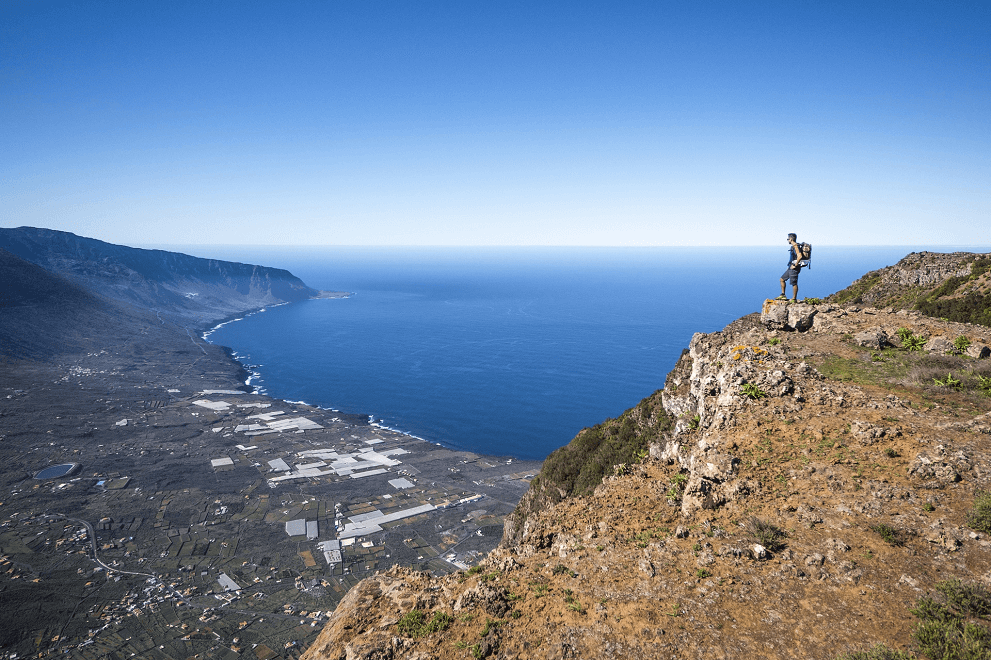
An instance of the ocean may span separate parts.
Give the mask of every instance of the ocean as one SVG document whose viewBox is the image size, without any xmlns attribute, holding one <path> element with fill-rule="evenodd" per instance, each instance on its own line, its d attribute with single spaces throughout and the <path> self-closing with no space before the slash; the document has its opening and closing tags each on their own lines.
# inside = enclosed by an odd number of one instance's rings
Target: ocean
<svg viewBox="0 0 991 660">
<path fill-rule="evenodd" d="M 353 292 L 347 299 L 320 299 L 272 307 L 210 331 L 208 341 L 230 347 L 253 374 L 250 383 L 271 396 L 371 417 L 377 423 L 453 448 L 500 456 L 541 460 L 584 428 L 618 415 L 658 389 L 695 332 L 711 332 L 744 315 L 759 310 L 763 299 L 779 294 L 779 278 L 787 263 L 787 246 L 771 248 L 264 248 L 183 246 L 191 254 L 287 268 L 313 288 Z M 894 263 L 914 248 L 896 247 L 816 247 L 812 269 L 801 272 L 800 297 L 823 297 L 846 286 L 868 271 Z"/>
</svg>

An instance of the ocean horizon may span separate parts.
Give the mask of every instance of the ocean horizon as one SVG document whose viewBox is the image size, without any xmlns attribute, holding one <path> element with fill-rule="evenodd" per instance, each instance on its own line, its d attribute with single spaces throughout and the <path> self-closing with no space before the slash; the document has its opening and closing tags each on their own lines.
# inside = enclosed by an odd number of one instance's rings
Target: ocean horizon
<svg viewBox="0 0 991 660">
<path fill-rule="evenodd" d="M 285 268 L 316 289 L 352 292 L 349 298 L 317 299 L 268 308 L 208 331 L 208 341 L 230 347 L 252 375 L 248 382 L 270 396 L 369 417 L 376 423 L 455 449 L 540 461 L 584 428 L 618 415 L 658 389 L 695 332 L 714 332 L 737 318 L 760 310 L 761 302 L 780 293 L 779 278 L 787 262 L 787 247 L 633 248 L 469 248 L 169 246 L 193 255 Z M 868 271 L 894 264 L 911 251 L 984 251 L 988 248 L 882 247 L 815 247 L 812 269 L 801 272 L 799 297 L 823 297 L 847 286 Z"/>
</svg>

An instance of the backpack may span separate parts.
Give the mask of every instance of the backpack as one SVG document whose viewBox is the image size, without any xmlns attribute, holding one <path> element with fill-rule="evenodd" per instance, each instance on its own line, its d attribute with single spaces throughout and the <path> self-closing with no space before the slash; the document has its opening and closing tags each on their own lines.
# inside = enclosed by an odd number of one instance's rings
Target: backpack
<svg viewBox="0 0 991 660">
<path fill-rule="evenodd" d="M 798 258 L 802 265 L 811 269 L 812 246 L 810 243 L 806 243 L 797 243 L 799 253 Z"/>
</svg>

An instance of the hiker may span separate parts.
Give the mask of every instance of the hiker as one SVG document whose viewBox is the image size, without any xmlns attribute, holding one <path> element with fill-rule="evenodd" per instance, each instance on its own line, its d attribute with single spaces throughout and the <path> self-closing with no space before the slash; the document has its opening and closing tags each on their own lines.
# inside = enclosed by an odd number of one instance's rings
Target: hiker
<svg viewBox="0 0 991 660">
<path fill-rule="evenodd" d="M 793 288 L 793 293 L 792 302 L 797 302 L 798 290 L 798 279 L 799 273 L 803 265 L 802 258 L 802 251 L 797 242 L 797 235 L 794 233 L 789 233 L 787 239 L 790 246 L 789 260 L 787 269 L 780 278 L 781 288 L 781 294 L 775 299 L 780 300 L 787 300 L 786 291 L 786 284 L 789 280 Z"/>
</svg>

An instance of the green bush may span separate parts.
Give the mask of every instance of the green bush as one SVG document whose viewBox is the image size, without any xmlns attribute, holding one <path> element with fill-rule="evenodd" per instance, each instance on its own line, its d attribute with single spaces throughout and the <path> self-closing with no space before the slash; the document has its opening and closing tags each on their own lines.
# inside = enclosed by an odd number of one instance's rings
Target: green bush
<svg viewBox="0 0 991 660">
<path fill-rule="evenodd" d="M 785 545 L 784 540 L 787 536 L 784 530 L 771 523 L 756 517 L 751 517 L 745 525 L 745 529 L 753 539 L 771 553 L 784 549 Z"/>
<path fill-rule="evenodd" d="M 902 533 L 892 526 L 885 523 L 880 523 L 876 525 L 870 526 L 870 529 L 879 535 L 887 544 L 894 546 L 899 546 L 903 545 Z"/>
<path fill-rule="evenodd" d="M 950 579 L 937 584 L 936 589 L 943 595 L 947 602 L 964 616 L 984 618 L 991 616 L 991 592 L 985 587 L 979 584 L 967 584 L 958 579 Z"/>
<path fill-rule="evenodd" d="M 752 383 L 745 383 L 740 386 L 740 393 L 752 400 L 756 400 L 767 396 L 767 393 Z"/>
<path fill-rule="evenodd" d="M 991 492 L 983 491 L 979 491 L 976 495 L 971 509 L 967 515 L 967 525 L 973 529 L 987 534 L 991 534 Z"/>
<path fill-rule="evenodd" d="M 582 430 L 569 444 L 552 452 L 545 461 L 538 477 L 531 482 L 531 489 L 540 491 L 543 497 L 554 503 L 569 496 L 590 494 L 601 483 L 604 476 L 613 474 L 615 464 L 637 464 L 637 457 L 648 451 L 650 442 L 659 438 L 673 427 L 673 419 L 667 415 L 660 405 L 660 390 L 619 417 Z M 539 502 L 533 501 L 532 506 L 539 507 Z"/>
<path fill-rule="evenodd" d="M 948 372 L 945 379 L 941 379 L 933 378 L 933 381 L 937 386 L 946 387 L 954 389 L 960 389 L 962 385 L 962 381 L 958 379 L 953 378 L 952 373 Z"/>
<path fill-rule="evenodd" d="M 403 616 L 396 625 L 399 635 L 411 638 L 419 638 L 435 632 L 444 630 L 454 621 L 452 616 L 442 612 L 435 612 L 428 621 L 426 613 L 417 609 L 413 609 Z"/>
<path fill-rule="evenodd" d="M 879 644 L 866 651 L 856 652 L 844 654 L 837 656 L 836 660 L 914 660 L 915 656 L 905 652 L 892 649 L 883 644 Z"/>
<path fill-rule="evenodd" d="M 980 625 L 958 621 L 947 622 L 935 621 L 921 621 L 913 632 L 913 638 L 923 654 L 934 660 L 984 660 L 991 659 L 991 647 L 988 646 L 989 636 L 987 629 Z"/>
</svg>

